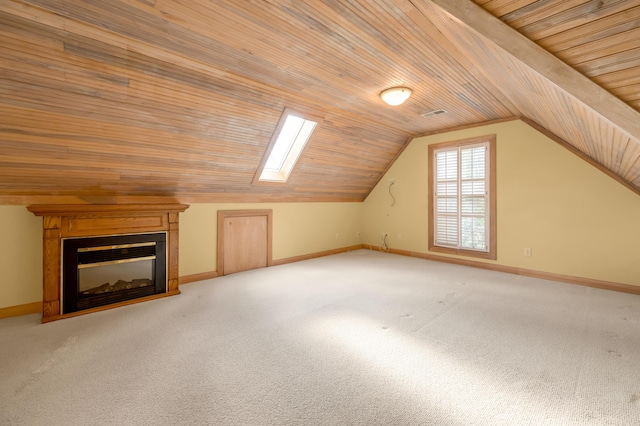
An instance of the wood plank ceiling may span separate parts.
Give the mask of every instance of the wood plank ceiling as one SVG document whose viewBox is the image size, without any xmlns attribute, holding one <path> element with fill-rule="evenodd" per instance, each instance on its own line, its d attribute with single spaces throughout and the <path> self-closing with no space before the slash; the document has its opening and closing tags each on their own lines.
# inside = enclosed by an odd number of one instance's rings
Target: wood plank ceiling
<svg viewBox="0 0 640 426">
<path fill-rule="evenodd" d="M 280 201 L 362 201 L 413 135 L 522 116 L 567 142 L 570 147 L 601 166 L 630 188 L 640 192 L 640 10 L 638 1 L 526 0 L 455 1 L 437 0 L 268 0 L 264 1 L 208 0 L 1 0 L 0 9 L 0 202 L 7 204 L 51 202 L 131 202 L 171 200 L 182 202 Z M 319 114 L 325 117 L 286 184 L 254 185 L 252 181 L 284 108 Z M 387 107 L 378 96 L 383 89 L 398 85 L 410 86 L 415 94 L 403 106 Z M 420 114 L 443 108 L 448 113 L 427 118 Z"/>
<path fill-rule="evenodd" d="M 473 1 L 528 38 L 620 98 L 640 112 L 640 4 L 637 0 L 617 1 L 539 1 L 533 0 L 519 1 L 475 0 Z"/>
</svg>

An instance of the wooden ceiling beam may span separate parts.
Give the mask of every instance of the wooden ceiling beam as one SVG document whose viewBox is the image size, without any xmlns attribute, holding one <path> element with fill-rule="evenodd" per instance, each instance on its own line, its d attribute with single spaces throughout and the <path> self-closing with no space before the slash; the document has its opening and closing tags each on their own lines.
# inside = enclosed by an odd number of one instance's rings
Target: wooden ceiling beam
<svg viewBox="0 0 640 426">
<path fill-rule="evenodd" d="M 545 79 L 552 83 L 561 90 L 570 95 L 604 118 L 611 124 L 623 131 L 634 140 L 640 141 L 640 113 L 580 73 L 492 15 L 473 2 L 464 0 L 429 0 L 456 20 L 462 23 L 476 33 L 500 48 Z"/>
</svg>

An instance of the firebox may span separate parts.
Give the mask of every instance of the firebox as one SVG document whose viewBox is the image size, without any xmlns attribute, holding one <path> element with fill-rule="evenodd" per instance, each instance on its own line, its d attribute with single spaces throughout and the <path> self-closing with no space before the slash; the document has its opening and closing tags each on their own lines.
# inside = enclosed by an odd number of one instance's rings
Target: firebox
<svg viewBox="0 0 640 426">
<path fill-rule="evenodd" d="M 158 233 L 63 239 L 63 285 L 62 298 L 63 314 L 64 314 L 167 292 L 166 271 L 166 232 Z"/>
</svg>

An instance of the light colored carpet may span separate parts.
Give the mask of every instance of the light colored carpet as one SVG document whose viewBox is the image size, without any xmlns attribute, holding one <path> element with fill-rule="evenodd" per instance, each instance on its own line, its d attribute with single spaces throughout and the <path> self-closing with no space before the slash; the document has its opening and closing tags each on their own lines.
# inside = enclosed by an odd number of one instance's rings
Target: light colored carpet
<svg viewBox="0 0 640 426">
<path fill-rule="evenodd" d="M 640 297 L 631 295 L 368 251 L 359 251 L 227 276 L 182 286 L 182 295 L 40 325 L 38 314 L 0 320 L 0 425 L 575 425 L 640 425 Z"/>
</svg>

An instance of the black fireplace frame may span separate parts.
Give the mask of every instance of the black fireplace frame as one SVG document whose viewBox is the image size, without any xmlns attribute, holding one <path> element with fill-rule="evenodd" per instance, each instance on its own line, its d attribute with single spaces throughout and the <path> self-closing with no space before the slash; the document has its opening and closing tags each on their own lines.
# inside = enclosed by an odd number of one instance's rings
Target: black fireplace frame
<svg viewBox="0 0 640 426">
<path fill-rule="evenodd" d="M 166 247 L 167 235 L 165 231 L 158 233 L 151 233 L 63 239 L 62 255 L 62 302 L 64 314 L 75 312 L 143 297 L 167 292 L 167 282 L 166 278 L 167 270 L 167 252 Z M 152 269 L 154 285 L 136 288 L 109 293 L 80 297 L 79 284 L 78 249 L 107 246 L 112 246 L 141 243 L 155 242 L 155 258 Z"/>
</svg>

